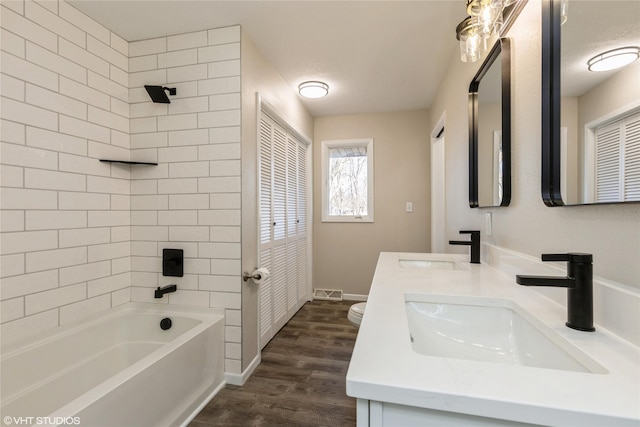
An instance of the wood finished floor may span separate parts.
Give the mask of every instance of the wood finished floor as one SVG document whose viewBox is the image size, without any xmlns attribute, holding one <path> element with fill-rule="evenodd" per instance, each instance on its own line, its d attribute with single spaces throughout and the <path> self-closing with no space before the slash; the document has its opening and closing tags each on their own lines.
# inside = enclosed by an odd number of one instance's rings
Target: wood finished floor
<svg viewBox="0 0 640 427">
<path fill-rule="evenodd" d="M 355 399 L 345 396 L 346 375 L 356 337 L 357 331 L 348 321 L 347 316 L 351 301 L 316 301 L 305 304 L 279 332 L 263 350 L 261 363 L 242 387 L 227 385 L 196 417 L 189 426 L 194 427 L 229 426 L 297 426 L 320 427 L 355 426 Z"/>
</svg>

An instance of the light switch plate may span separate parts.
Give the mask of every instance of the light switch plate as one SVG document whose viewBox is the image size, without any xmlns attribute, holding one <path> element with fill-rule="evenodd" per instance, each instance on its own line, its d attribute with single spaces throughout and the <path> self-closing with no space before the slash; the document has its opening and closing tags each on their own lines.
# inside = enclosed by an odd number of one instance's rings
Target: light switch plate
<svg viewBox="0 0 640 427">
<path fill-rule="evenodd" d="M 413 212 L 413 206 L 412 202 L 406 202 L 406 209 L 405 209 L 407 213 L 409 213 Z"/>
<path fill-rule="evenodd" d="M 492 214 L 491 212 L 487 212 L 486 214 L 485 212 L 485 233 L 487 236 L 491 236 L 492 234 Z"/>
</svg>

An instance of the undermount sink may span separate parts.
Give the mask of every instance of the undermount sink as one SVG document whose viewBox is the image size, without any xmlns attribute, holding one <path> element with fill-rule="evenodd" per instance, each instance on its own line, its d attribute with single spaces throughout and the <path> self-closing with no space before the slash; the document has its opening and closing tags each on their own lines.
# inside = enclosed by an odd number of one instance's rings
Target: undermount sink
<svg viewBox="0 0 640 427">
<path fill-rule="evenodd" d="M 465 270 L 459 264 L 452 260 L 435 260 L 413 259 L 399 259 L 398 261 L 401 268 L 421 268 L 426 269 L 449 270 Z"/>
<path fill-rule="evenodd" d="M 461 359 L 562 370 L 603 374 L 608 372 L 596 362 L 516 304 L 506 299 L 420 294 L 405 294 L 405 305 L 412 347 L 415 352 L 430 356 Z"/>
</svg>

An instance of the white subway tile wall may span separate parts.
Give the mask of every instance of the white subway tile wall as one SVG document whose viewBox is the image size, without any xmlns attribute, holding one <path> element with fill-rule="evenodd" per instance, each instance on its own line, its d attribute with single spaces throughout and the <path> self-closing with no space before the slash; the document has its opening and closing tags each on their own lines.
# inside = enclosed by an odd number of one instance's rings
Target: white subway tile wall
<svg viewBox="0 0 640 427">
<path fill-rule="evenodd" d="M 128 43 L 64 2 L 11 1 L 1 3 L 2 44 L 0 76 L 2 83 L 2 121 L 0 159 L 2 174 L 0 201 L 2 229 L 1 242 L 0 289 L 3 339 L 9 340 L 42 331 L 130 300 L 130 168 L 98 162 L 101 156 L 117 156 L 127 161 L 130 157 L 128 94 Z"/>
<path fill-rule="evenodd" d="M 159 163 L 157 167 L 131 169 L 131 228 L 132 300 L 225 309 L 227 314 L 225 367 L 227 372 L 241 373 L 240 331 L 241 327 L 240 206 L 240 26 L 236 26 L 129 43 L 129 78 L 131 150 L 132 159 L 153 159 Z M 163 277 L 161 273 L 162 248 L 183 248 L 185 259 L 184 277 Z M 177 95 L 170 96 L 171 104 L 153 104 L 145 91 L 140 89 L 145 83 L 177 88 Z M 176 283 L 179 290 L 155 301 L 150 287 Z"/>
<path fill-rule="evenodd" d="M 18 1 L 2 2 L 1 19 L 1 194 L 0 296 L 3 338 L 16 339 L 131 301 L 186 305 L 222 309 L 226 315 L 226 372 L 241 373 L 240 117 L 240 26 L 236 26 L 129 43 L 63 1 Z M 183 248 L 185 256 L 185 274 L 183 278 L 161 276 L 162 248 Z M 169 105 L 152 103 L 143 87 L 146 83 L 178 88 Z M 98 162 L 102 158 L 159 162 L 159 166 L 128 166 Z M 153 298 L 153 287 L 176 283 L 179 290 L 160 299 Z"/>
</svg>

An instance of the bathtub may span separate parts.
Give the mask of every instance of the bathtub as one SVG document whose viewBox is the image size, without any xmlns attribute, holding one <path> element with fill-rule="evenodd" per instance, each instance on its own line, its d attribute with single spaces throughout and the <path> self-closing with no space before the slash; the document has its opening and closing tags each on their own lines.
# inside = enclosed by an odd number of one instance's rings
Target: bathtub
<svg viewBox="0 0 640 427">
<path fill-rule="evenodd" d="M 1 411 L 3 425 L 64 425 L 99 426 L 171 426 L 186 425 L 197 413 L 224 385 L 224 315 L 210 311 L 153 304 L 129 303 L 77 324 L 65 325 L 26 341 L 3 347 L 1 362 Z M 172 326 L 164 331 L 159 324 L 163 318 L 170 318 Z"/>
</svg>

